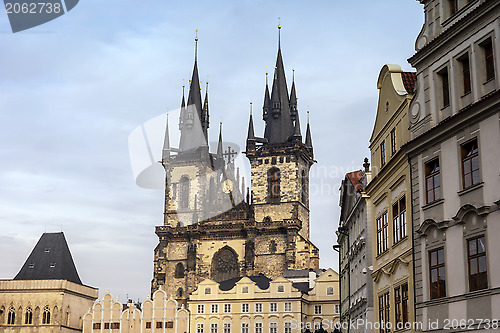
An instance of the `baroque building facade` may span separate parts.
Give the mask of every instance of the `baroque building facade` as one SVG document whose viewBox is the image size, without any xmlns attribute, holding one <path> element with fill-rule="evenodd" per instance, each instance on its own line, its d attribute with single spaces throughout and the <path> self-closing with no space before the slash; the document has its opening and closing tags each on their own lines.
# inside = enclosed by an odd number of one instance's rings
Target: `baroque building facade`
<svg viewBox="0 0 500 333">
<path fill-rule="evenodd" d="M 186 305 L 189 294 L 195 290 L 198 283 L 208 278 L 218 282 L 238 277 L 263 274 L 273 279 L 282 276 L 284 271 L 292 269 L 317 269 L 319 264 L 319 250 L 309 239 L 309 171 L 314 162 L 313 149 L 309 122 L 304 141 L 302 136 L 294 81 L 289 92 L 287 86 L 280 42 L 271 91 L 266 83 L 262 116 L 265 123 L 264 137 L 255 137 L 252 113 L 249 120 L 246 153 L 251 169 L 251 187 L 245 190 L 244 180 L 240 187 L 239 170 L 235 170 L 234 149 L 224 149 L 221 131 L 216 152 L 211 152 L 208 144 L 209 112 L 207 91 L 202 104 L 199 83 L 197 51 L 187 101 L 182 97 L 179 125 L 181 135 L 178 149 L 171 147 L 167 123 L 162 163 L 166 172 L 164 224 L 155 228 L 159 241 L 154 254 L 154 270 L 151 288 L 153 294 L 161 285 L 167 293 L 175 295 L 176 300 Z"/>
<path fill-rule="evenodd" d="M 414 313 L 413 262 L 413 236 L 410 223 L 406 220 L 411 214 L 410 170 L 407 157 L 401 147 L 408 142 L 410 138 L 408 112 L 414 89 L 416 77 L 415 73 L 403 72 L 399 65 L 384 65 L 380 72 L 377 84 L 379 96 L 376 119 L 370 143 L 372 168 L 371 173 L 371 180 L 366 187 L 366 192 L 373 206 L 368 218 L 373 227 L 372 240 L 372 255 L 373 271 L 370 272 L 373 279 L 373 290 L 375 317 L 381 326 L 377 331 L 386 333 L 393 330 L 413 332 Z"/>
<path fill-rule="evenodd" d="M 301 275 L 302 271 L 286 271 L 285 275 L 291 278 L 279 277 L 272 280 L 263 275 L 240 277 L 220 282 L 207 279 L 201 282 L 189 298 L 189 308 L 191 315 L 191 332 L 204 333 L 222 332 L 227 333 L 238 332 L 247 333 L 282 332 L 286 333 L 318 330 L 322 327 L 326 331 L 333 332 L 339 320 L 339 276 L 335 271 L 330 269 L 319 272 L 318 276 L 314 272 L 312 281 L 293 283 L 294 277 Z"/>
<path fill-rule="evenodd" d="M 466 325 L 468 331 L 481 331 L 498 330 L 498 319 L 500 315 L 500 271 L 498 267 L 498 256 L 500 245 L 495 238 L 500 232 L 499 160 L 500 126 L 499 61 L 500 51 L 500 2 L 484 0 L 466 1 L 420 0 L 424 7 L 425 23 L 416 41 L 416 53 L 408 60 L 417 70 L 417 87 L 415 97 L 410 106 L 410 129 L 412 141 L 405 147 L 411 164 L 415 273 L 416 320 L 424 325 L 418 330 L 424 332 L 435 331 L 458 332 Z"/>
<path fill-rule="evenodd" d="M 98 290 L 82 284 L 71 255 L 64 234 L 60 233 L 44 233 L 39 240 L 19 272 L 12 280 L 0 280 L 0 331 L 8 333 L 21 333 L 36 332 L 45 333 L 60 332 L 64 333 L 81 332 L 83 323 L 82 317 L 98 296 Z"/>
<path fill-rule="evenodd" d="M 372 224 L 368 222 L 368 216 L 371 216 L 371 202 L 365 191 L 366 186 L 371 178 L 370 166 L 366 157 L 363 170 L 347 173 L 341 185 L 340 204 L 341 209 L 337 241 L 340 247 L 341 283 L 341 321 L 346 325 L 351 325 L 356 329 L 352 332 L 373 332 L 372 328 L 368 327 L 365 323 L 374 321 L 373 300 L 373 281 L 371 276 L 372 264 Z"/>
</svg>

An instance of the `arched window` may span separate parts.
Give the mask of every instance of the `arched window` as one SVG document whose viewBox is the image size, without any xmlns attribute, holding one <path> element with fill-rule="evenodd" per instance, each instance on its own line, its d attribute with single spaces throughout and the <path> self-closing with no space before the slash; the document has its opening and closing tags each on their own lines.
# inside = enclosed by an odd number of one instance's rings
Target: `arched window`
<svg viewBox="0 0 500 333">
<path fill-rule="evenodd" d="M 330 286 L 331 287 L 327 287 L 327 295 L 333 295 L 334 293 L 334 288 Z"/>
<path fill-rule="evenodd" d="M 306 173 L 304 169 L 301 174 L 301 199 L 302 203 L 307 204 L 307 184 Z"/>
<path fill-rule="evenodd" d="M 8 316 L 7 324 L 12 325 L 16 324 L 15 323 L 15 311 L 13 307 L 12 307 L 9 309 Z"/>
<path fill-rule="evenodd" d="M 268 198 L 271 200 L 278 200 L 280 197 L 280 177 L 281 179 L 280 170 L 277 168 L 271 168 L 268 172 Z"/>
<path fill-rule="evenodd" d="M 179 206 L 182 208 L 188 208 L 189 206 L 189 189 L 190 185 L 189 182 L 189 178 L 185 176 L 183 176 L 180 180 L 180 198 Z"/>
<path fill-rule="evenodd" d="M 44 310 L 43 311 L 42 320 L 42 324 L 50 324 L 51 320 L 51 315 L 50 310 L 48 306 L 45 306 Z"/>
<path fill-rule="evenodd" d="M 175 278 L 184 278 L 185 276 L 184 270 L 184 266 L 183 264 L 179 262 L 176 266 L 175 271 Z"/>
<path fill-rule="evenodd" d="M 25 324 L 27 325 L 31 325 L 33 322 L 33 313 L 31 307 L 28 307 L 25 314 Z"/>
<path fill-rule="evenodd" d="M 238 258 L 236 253 L 233 249 L 228 246 L 225 246 L 215 253 L 212 260 L 211 269 L 211 277 L 213 281 L 219 282 L 233 278 L 238 277 L 239 275 L 239 269 Z"/>
<path fill-rule="evenodd" d="M 183 297 L 183 290 L 182 288 L 178 288 L 177 293 L 177 297 L 179 298 Z"/>
<path fill-rule="evenodd" d="M 276 253 L 277 249 L 277 245 L 275 240 L 271 240 L 271 241 L 269 245 L 269 252 L 272 253 Z"/>
</svg>

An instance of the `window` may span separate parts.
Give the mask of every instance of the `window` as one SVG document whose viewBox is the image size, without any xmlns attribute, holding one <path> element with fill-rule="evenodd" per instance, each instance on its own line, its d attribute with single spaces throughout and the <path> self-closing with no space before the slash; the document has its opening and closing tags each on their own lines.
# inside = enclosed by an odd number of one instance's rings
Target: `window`
<svg viewBox="0 0 500 333">
<path fill-rule="evenodd" d="M 188 208 L 189 206 L 189 186 L 190 186 L 188 177 L 185 176 L 181 178 L 180 183 L 180 202 L 179 204 L 181 208 Z"/>
<path fill-rule="evenodd" d="M 44 310 L 43 311 L 42 320 L 42 324 L 50 324 L 51 322 L 51 315 L 50 310 L 48 306 L 45 306 Z"/>
<path fill-rule="evenodd" d="M 25 314 L 25 324 L 27 325 L 31 325 L 33 322 L 33 316 L 32 309 L 29 307 L 28 307 Z"/>
<path fill-rule="evenodd" d="M 279 285 L 277 289 L 278 292 L 284 292 L 284 286 L 283 285 Z"/>
<path fill-rule="evenodd" d="M 377 248 L 378 254 L 381 254 L 388 250 L 388 226 L 387 211 L 377 218 Z"/>
<path fill-rule="evenodd" d="M 177 183 L 173 183 L 172 188 L 172 199 L 175 201 L 177 198 Z"/>
<path fill-rule="evenodd" d="M 151 322 L 149 321 L 147 322 L 146 323 L 146 329 L 151 329 Z"/>
<path fill-rule="evenodd" d="M 390 321 L 390 307 L 389 296 L 389 292 L 379 296 L 379 322 L 381 326 L 379 333 L 385 333 L 390 332 L 390 329 L 386 326 Z"/>
<path fill-rule="evenodd" d="M 317 315 L 321 315 L 322 313 L 322 305 L 315 305 L 314 308 L 314 314 Z"/>
<path fill-rule="evenodd" d="M 269 199 L 279 199 L 280 197 L 280 170 L 276 168 L 273 168 L 269 170 L 268 175 L 268 191 Z"/>
<path fill-rule="evenodd" d="M 197 323 L 196 329 L 197 333 L 204 333 L 204 324 L 202 323 Z"/>
<path fill-rule="evenodd" d="M 459 62 L 461 66 L 462 72 L 463 95 L 465 95 L 471 92 L 471 81 L 470 64 L 469 57 L 468 53 L 465 53 L 462 57 L 458 59 Z"/>
<path fill-rule="evenodd" d="M 469 290 L 474 291 L 488 288 L 487 273 L 486 254 L 485 235 L 467 240 L 468 246 L 468 257 L 469 279 Z"/>
<path fill-rule="evenodd" d="M 226 303 L 225 305 L 224 303 L 224 313 L 231 313 L 232 309 L 231 311 L 231 305 L 230 303 Z"/>
<path fill-rule="evenodd" d="M 272 240 L 271 241 L 269 245 L 269 249 L 270 253 L 275 253 L 277 250 L 277 246 L 276 241 Z"/>
<path fill-rule="evenodd" d="M 449 106 L 450 102 L 449 81 L 448 74 L 448 70 L 445 66 L 445 68 L 441 70 L 438 74 L 441 83 L 442 103 L 441 108 L 445 108 Z"/>
<path fill-rule="evenodd" d="M 166 324 L 166 328 L 173 328 L 174 326 L 174 322 L 172 321 L 167 321 Z"/>
<path fill-rule="evenodd" d="M 333 295 L 334 293 L 334 288 L 332 287 L 327 287 L 327 295 Z"/>
<path fill-rule="evenodd" d="M 204 305 L 202 304 L 198 304 L 197 307 L 197 313 L 199 314 L 203 314 L 205 310 Z"/>
<path fill-rule="evenodd" d="M 13 307 L 9 308 L 7 324 L 10 325 L 14 325 L 15 323 L 15 311 Z"/>
<path fill-rule="evenodd" d="M 248 286 L 244 286 L 243 288 L 242 286 L 242 293 L 248 293 L 249 291 L 249 290 Z"/>
<path fill-rule="evenodd" d="M 210 333 L 217 333 L 218 331 L 218 324 L 216 323 L 211 323 L 210 326 Z"/>
<path fill-rule="evenodd" d="M 179 262 L 176 266 L 175 271 L 175 278 L 183 278 L 185 277 L 184 270 L 184 266 L 183 264 Z"/>
<path fill-rule="evenodd" d="M 242 323 L 241 326 L 241 333 L 249 333 L 249 324 L 247 323 Z"/>
<path fill-rule="evenodd" d="M 486 81 L 489 81 L 495 78 L 494 60 L 493 53 L 492 41 L 490 37 L 488 40 L 484 42 L 481 46 L 483 48 L 485 59 Z"/>
<path fill-rule="evenodd" d="M 406 237 L 406 205 L 405 196 L 404 196 L 396 202 L 393 206 L 393 222 L 394 240 L 394 244 L 399 242 Z"/>
<path fill-rule="evenodd" d="M 278 333 L 278 324 L 275 322 L 271 322 L 270 324 L 270 328 L 269 333 Z"/>
<path fill-rule="evenodd" d="M 182 288 L 178 288 L 177 293 L 177 297 L 179 297 L 179 298 L 183 296 L 183 290 Z"/>
<path fill-rule="evenodd" d="M 474 139 L 466 143 L 461 146 L 462 173 L 462 180 L 463 188 L 467 188 L 477 184 L 480 182 L 479 167 L 479 163 L 478 148 L 477 139 Z"/>
<path fill-rule="evenodd" d="M 118 322 L 114 322 L 116 323 L 111 323 L 111 329 L 119 329 L 120 327 L 120 323 Z"/>
<path fill-rule="evenodd" d="M 106 330 L 110 328 L 110 323 L 108 322 L 106 323 L 104 323 L 104 329 L 106 329 Z"/>
<path fill-rule="evenodd" d="M 303 170 L 301 174 L 301 199 L 302 203 L 307 204 L 307 181 L 306 172 Z"/>
<path fill-rule="evenodd" d="M 93 329 L 98 330 L 102 329 L 101 328 L 101 323 L 93 323 Z"/>
<path fill-rule="evenodd" d="M 284 327 L 284 333 L 291 333 L 292 331 L 291 327 L 291 323 L 289 322 L 285 322 Z"/>
<path fill-rule="evenodd" d="M 340 312 L 340 306 L 339 304 L 335 304 L 334 310 L 335 312 L 335 314 L 339 314 Z"/>
<path fill-rule="evenodd" d="M 212 304 L 211 307 L 211 313 L 218 313 L 218 304 Z"/>
<path fill-rule="evenodd" d="M 383 141 L 380 145 L 380 150 L 381 162 L 381 166 L 384 166 L 386 162 L 385 147 L 385 141 Z"/>
<path fill-rule="evenodd" d="M 163 322 L 159 321 L 157 321 L 156 324 L 156 328 L 159 329 L 163 328 Z"/>
<path fill-rule="evenodd" d="M 287 312 L 291 312 L 292 310 L 292 303 L 290 302 L 285 302 L 284 305 L 284 311 Z"/>
<path fill-rule="evenodd" d="M 396 325 L 400 325 L 397 327 L 406 327 L 404 326 L 408 321 L 408 284 L 406 283 L 402 285 L 397 287 L 394 289 L 395 295 L 395 313 Z"/>
<path fill-rule="evenodd" d="M 391 154 L 393 155 L 395 154 L 397 149 L 396 144 L 396 130 L 394 127 L 391 131 Z"/>
<path fill-rule="evenodd" d="M 448 0 L 450 12 L 450 16 L 453 16 L 458 10 L 458 0 Z"/>
<path fill-rule="evenodd" d="M 433 299 L 444 297 L 446 296 L 446 281 L 445 270 L 444 249 L 442 248 L 429 251 L 429 265 L 430 287 L 430 298 Z"/>
<path fill-rule="evenodd" d="M 255 325 L 255 333 L 263 333 L 263 323 L 261 322 L 256 322 Z"/>
<path fill-rule="evenodd" d="M 429 203 L 441 199 L 440 180 L 440 170 L 439 159 L 437 158 L 425 164 L 426 186 L 426 202 Z"/>
<path fill-rule="evenodd" d="M 278 304 L 274 302 L 272 303 L 270 303 L 270 312 L 277 312 L 278 310 Z"/>
<path fill-rule="evenodd" d="M 206 287 L 205 290 L 205 294 L 211 294 L 211 288 L 210 287 Z"/>
<path fill-rule="evenodd" d="M 255 312 L 257 313 L 261 313 L 263 310 L 263 303 L 255 303 Z"/>
<path fill-rule="evenodd" d="M 229 322 L 225 322 L 227 323 L 224 323 L 223 329 L 223 333 L 231 333 L 231 323 Z"/>
<path fill-rule="evenodd" d="M 244 313 L 248 313 L 249 311 L 249 303 L 242 303 L 241 306 L 241 312 Z"/>
</svg>

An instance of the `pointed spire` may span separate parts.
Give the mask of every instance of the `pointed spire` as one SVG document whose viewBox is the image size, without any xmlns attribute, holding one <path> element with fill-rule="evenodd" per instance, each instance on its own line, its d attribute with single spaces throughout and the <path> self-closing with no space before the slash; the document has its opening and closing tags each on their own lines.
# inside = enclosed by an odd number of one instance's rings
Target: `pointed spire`
<svg viewBox="0 0 500 333">
<path fill-rule="evenodd" d="M 183 130 L 182 129 L 185 119 L 185 86 L 183 83 L 182 88 L 182 96 L 181 107 L 179 117 L 179 130 Z M 183 80 L 184 82 L 184 79 Z"/>
<path fill-rule="evenodd" d="M 221 157 L 223 156 L 223 152 L 222 135 L 222 122 L 220 122 L 220 127 L 218 143 L 217 150 L 217 156 Z"/>
<path fill-rule="evenodd" d="M 253 140 L 255 139 L 253 122 L 252 107 L 252 102 L 250 102 L 250 113 L 248 129 L 247 141 L 249 140 Z"/>
<path fill-rule="evenodd" d="M 280 21 L 280 17 L 278 17 L 279 22 L 278 27 L 278 48 L 280 49 L 281 29 Z"/>
<path fill-rule="evenodd" d="M 166 125 L 164 141 L 163 150 L 163 154 L 162 156 L 163 160 L 169 159 L 167 158 L 170 157 L 170 149 L 169 132 L 169 128 L 168 123 L 169 119 L 168 110 L 167 112 Z"/>
<path fill-rule="evenodd" d="M 208 138 L 209 119 L 209 115 L 208 96 L 208 81 L 207 79 L 206 86 L 206 92 L 203 106 L 202 119 L 202 127 L 206 138 Z M 207 78 L 208 80 L 208 75 Z"/>
<path fill-rule="evenodd" d="M 292 86 L 290 96 L 290 102 L 289 100 L 290 106 L 290 112 L 291 118 L 294 122 L 298 116 L 297 101 L 295 83 L 295 79 L 294 81 L 295 75 L 295 69 L 292 69 L 293 73 Z"/>
<path fill-rule="evenodd" d="M 188 97 L 188 103 L 187 101 L 188 107 L 194 105 L 198 114 L 199 119 L 201 119 L 201 114 L 202 110 L 200 81 L 199 79 L 197 63 L 198 43 L 197 31 L 196 29 L 195 46 L 195 59 L 193 71 L 191 80 L 190 89 Z"/>
<path fill-rule="evenodd" d="M 263 110 L 263 118 L 264 122 L 266 120 L 270 110 L 271 102 L 269 90 L 268 79 L 268 73 L 266 70 L 266 84 L 264 97 Z"/>
<path fill-rule="evenodd" d="M 198 49 L 198 42 L 197 31 L 199 30 L 196 30 L 195 33 L 195 62 L 197 61 Z"/>
<path fill-rule="evenodd" d="M 307 123 L 306 136 L 305 143 L 306 147 L 311 148 L 313 147 L 312 142 L 310 126 L 309 115 L 309 109 L 307 112 Z"/>
</svg>

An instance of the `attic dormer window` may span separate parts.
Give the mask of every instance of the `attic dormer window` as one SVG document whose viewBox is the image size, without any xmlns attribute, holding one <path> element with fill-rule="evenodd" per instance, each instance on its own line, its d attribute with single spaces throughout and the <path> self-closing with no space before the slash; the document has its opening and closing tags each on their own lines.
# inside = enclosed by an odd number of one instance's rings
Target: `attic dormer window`
<svg viewBox="0 0 500 333">
<path fill-rule="evenodd" d="M 29 268 L 32 269 L 36 266 L 32 263 L 32 264 L 29 265 Z"/>
<path fill-rule="evenodd" d="M 50 252 L 50 248 L 45 248 L 45 253 L 49 253 Z"/>
<path fill-rule="evenodd" d="M 50 268 L 55 268 L 56 264 L 55 262 L 54 262 L 50 264 Z"/>
</svg>

